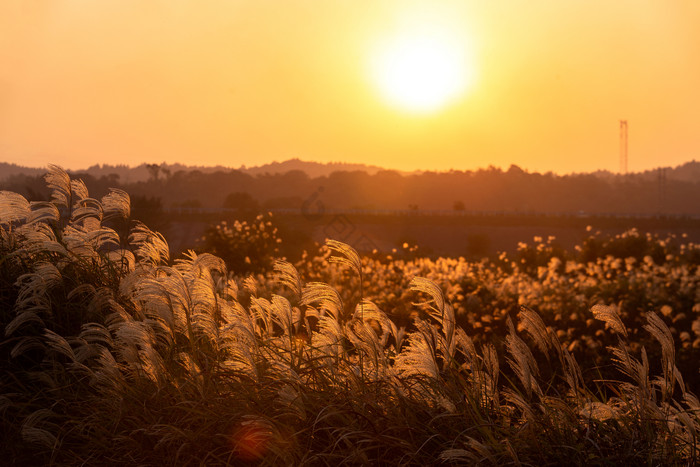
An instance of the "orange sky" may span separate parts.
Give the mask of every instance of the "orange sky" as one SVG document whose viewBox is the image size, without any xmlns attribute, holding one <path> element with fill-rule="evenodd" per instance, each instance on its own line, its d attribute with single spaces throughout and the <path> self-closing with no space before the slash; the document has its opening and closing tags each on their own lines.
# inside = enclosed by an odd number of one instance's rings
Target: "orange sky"
<svg viewBox="0 0 700 467">
<path fill-rule="evenodd" d="M 516 164 L 526 169 L 564 173 L 619 168 L 619 119 L 629 121 L 629 169 L 635 171 L 700 159 L 700 3 L 696 0 L 511 0 L 507 1 L 233 0 L 1 0 L 0 5 L 0 161 L 39 167 L 53 162 L 74 170 L 98 163 L 138 165 L 143 162 L 177 162 L 200 165 L 250 166 L 296 157 L 306 160 L 359 162 L 406 170 L 449 170 Z M 475 83 L 465 94 L 437 113 L 412 116 L 386 103 L 368 77 L 367 64 L 374 48 L 410 15 L 457 33 L 472 56 Z"/>
</svg>

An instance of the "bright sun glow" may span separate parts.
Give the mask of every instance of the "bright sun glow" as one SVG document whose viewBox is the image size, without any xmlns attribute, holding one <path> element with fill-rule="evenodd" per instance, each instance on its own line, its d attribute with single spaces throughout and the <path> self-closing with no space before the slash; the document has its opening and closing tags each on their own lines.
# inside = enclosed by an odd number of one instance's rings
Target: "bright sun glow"
<svg viewBox="0 0 700 467">
<path fill-rule="evenodd" d="M 441 109 L 464 93 L 473 82 L 473 68 L 469 62 L 466 49 L 461 41 L 437 32 L 407 32 L 397 36 L 379 45 L 371 58 L 370 69 L 372 80 L 382 97 L 392 105 L 406 111 L 413 113 L 431 113 Z"/>
</svg>

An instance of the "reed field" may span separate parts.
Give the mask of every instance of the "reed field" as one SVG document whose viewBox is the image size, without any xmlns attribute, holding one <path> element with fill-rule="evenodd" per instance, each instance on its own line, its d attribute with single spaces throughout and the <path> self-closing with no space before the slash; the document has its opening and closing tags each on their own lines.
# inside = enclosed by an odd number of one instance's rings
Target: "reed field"
<svg viewBox="0 0 700 467">
<path fill-rule="evenodd" d="M 359 254 L 350 246 L 332 239 L 294 264 L 276 257 L 277 234 L 270 218 L 211 227 L 198 248 L 172 259 L 166 238 L 131 218 L 129 194 L 116 188 L 99 200 L 91 198 L 84 184 L 56 166 L 44 177 L 52 193 L 50 201 L 31 201 L 14 192 L 0 191 L 0 366 L 1 463 L 28 465 L 686 465 L 698 464 L 700 423 L 700 287 L 700 247 L 681 237 L 660 238 L 633 230 L 612 238 L 594 232 L 573 252 L 557 248 L 551 238 L 520 245 L 516 254 L 474 262 L 458 258 L 428 259 L 410 244 L 396 252 Z"/>
</svg>

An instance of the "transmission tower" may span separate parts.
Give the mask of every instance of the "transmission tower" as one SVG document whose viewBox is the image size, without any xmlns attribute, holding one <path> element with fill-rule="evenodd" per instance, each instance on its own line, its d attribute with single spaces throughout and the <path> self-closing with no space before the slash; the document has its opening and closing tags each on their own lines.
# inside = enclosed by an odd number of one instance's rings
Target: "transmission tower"
<svg viewBox="0 0 700 467">
<path fill-rule="evenodd" d="M 627 120 L 620 120 L 620 174 L 627 174 L 628 166 L 628 127 Z"/>
</svg>

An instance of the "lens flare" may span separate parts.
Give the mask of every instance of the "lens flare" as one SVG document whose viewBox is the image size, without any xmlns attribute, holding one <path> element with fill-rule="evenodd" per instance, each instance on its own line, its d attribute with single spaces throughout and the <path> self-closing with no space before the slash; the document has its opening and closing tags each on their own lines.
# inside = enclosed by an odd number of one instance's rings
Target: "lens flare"
<svg viewBox="0 0 700 467">
<path fill-rule="evenodd" d="M 234 452 L 237 454 L 238 458 L 244 461 L 253 461 L 262 459 L 268 450 L 270 442 L 272 438 L 272 431 L 268 424 L 262 420 L 246 420 L 238 425 L 231 436 L 231 441 Z"/>
</svg>

